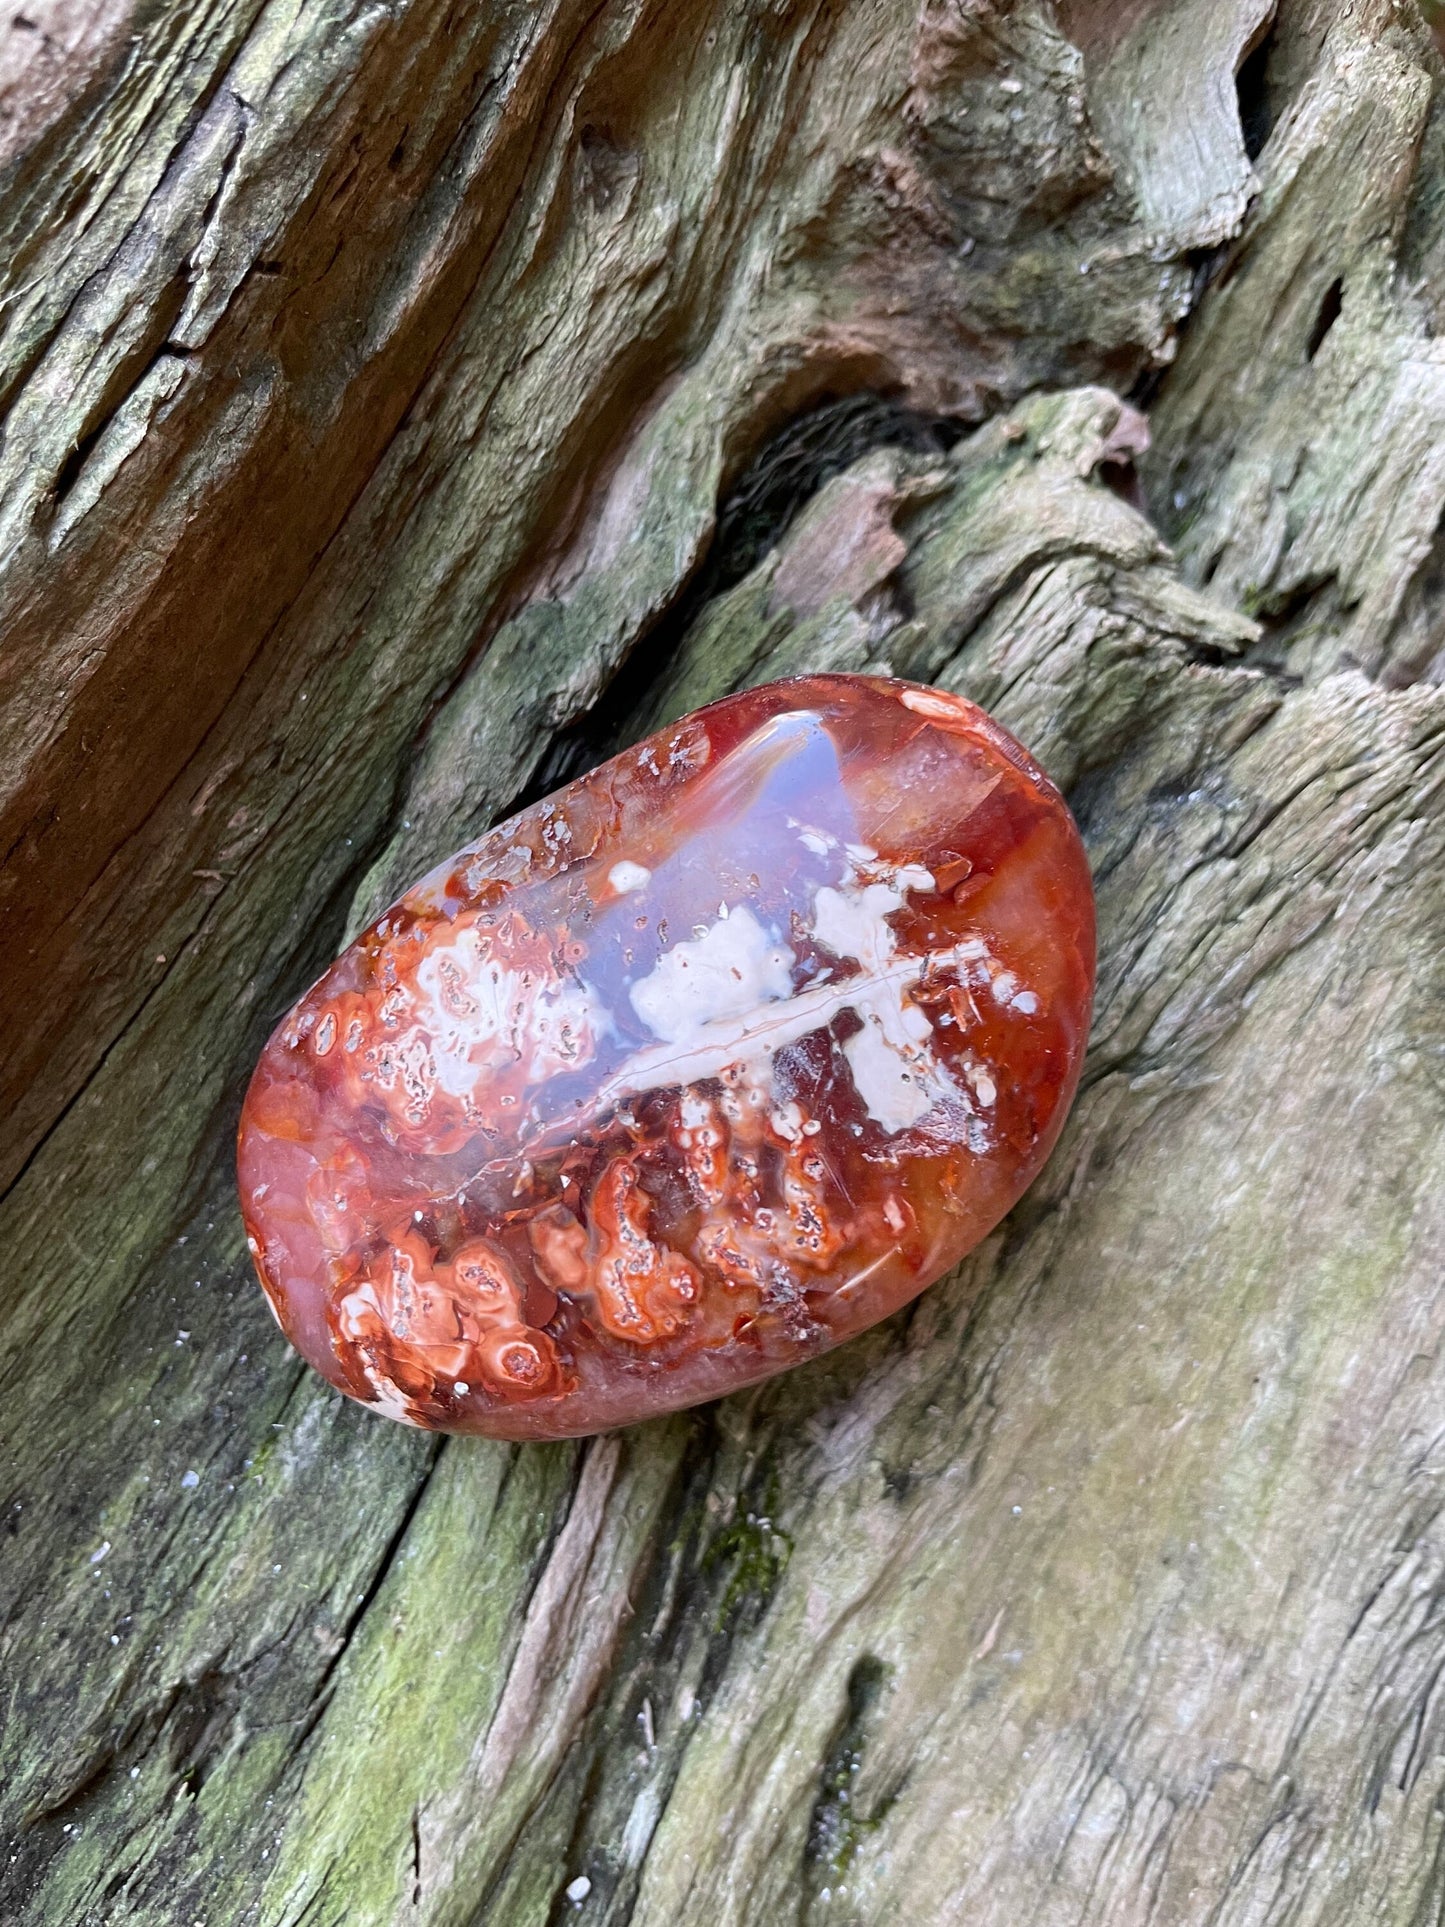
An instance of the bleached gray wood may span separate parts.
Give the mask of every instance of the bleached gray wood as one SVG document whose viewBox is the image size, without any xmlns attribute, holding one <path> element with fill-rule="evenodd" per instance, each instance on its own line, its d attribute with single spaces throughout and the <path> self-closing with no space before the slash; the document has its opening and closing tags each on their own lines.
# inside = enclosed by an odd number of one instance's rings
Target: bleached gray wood
<svg viewBox="0 0 1445 1927">
<path fill-rule="evenodd" d="M 0 1916 L 30 1923 L 527 1923 L 1241 1927 L 1434 1922 L 1445 1909 L 1445 1559 L 1441 1254 L 1445 1249 L 1445 713 L 1440 551 L 1445 140 L 1434 42 L 1402 0 L 1229 0 L 647 0 L 231 6 L 208 1 L 98 21 L 65 98 L 1 94 L 0 254 L 0 809 L 5 942 L 0 1317 Z M 1050 1170 L 993 1240 L 909 1313 L 825 1362 L 710 1410 L 583 1446 L 517 1448 L 417 1438 L 344 1404 L 287 1354 L 246 1271 L 229 1170 L 236 1105 L 265 1029 L 370 904 L 536 786 L 726 688 L 809 667 L 884 667 L 969 691 L 1025 736 L 1068 790 L 1094 857 L 1101 914 L 1101 999 L 1084 1094 Z M 1233 91 L 1247 69 L 1250 161 Z"/>
</svg>

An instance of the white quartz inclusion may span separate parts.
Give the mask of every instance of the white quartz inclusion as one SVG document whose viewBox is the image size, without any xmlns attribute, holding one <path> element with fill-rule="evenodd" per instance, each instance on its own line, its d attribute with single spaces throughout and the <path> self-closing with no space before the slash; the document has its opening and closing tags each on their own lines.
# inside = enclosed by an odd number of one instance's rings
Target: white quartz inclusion
<svg viewBox="0 0 1445 1927">
<path fill-rule="evenodd" d="M 794 953 L 787 945 L 768 935 L 749 906 L 742 905 L 707 928 L 701 937 L 677 945 L 662 956 L 653 970 L 630 988 L 632 1007 L 656 1038 L 673 1045 L 695 1043 L 712 1030 L 737 1025 L 760 1006 L 787 998 L 791 993 Z"/>
<path fill-rule="evenodd" d="M 892 994 L 855 1005 L 863 1027 L 842 1045 L 857 1090 L 869 1115 L 891 1135 L 915 1125 L 955 1088 L 931 1050 L 932 1028 L 926 1015 L 913 1004 L 904 1004 L 892 985 Z"/>
<path fill-rule="evenodd" d="M 962 960 L 947 952 L 929 958 L 898 954 L 898 938 L 886 919 L 904 905 L 908 891 L 933 887 L 933 876 L 920 866 L 880 867 L 873 852 L 858 849 L 842 884 L 818 889 L 813 904 L 813 936 L 842 961 L 859 965 L 856 974 L 839 982 L 820 981 L 796 993 L 792 987 L 793 951 L 766 931 L 748 905 L 738 906 L 692 940 L 667 953 L 631 990 L 632 1006 L 661 1043 L 635 1054 L 604 1087 L 603 1101 L 677 1082 L 686 1085 L 738 1067 L 765 1084 L 776 1052 L 850 1009 L 862 1026 L 842 1047 L 861 1101 L 872 1118 L 890 1135 L 908 1129 L 943 1100 L 962 1096 L 933 1051 L 931 1023 L 907 995 L 927 968 Z M 852 865 L 868 859 L 870 880 L 863 882 Z M 793 1119 L 785 1109 L 777 1114 L 783 1136 Z M 975 942 L 963 947 L 971 956 L 982 948 Z"/>
<path fill-rule="evenodd" d="M 651 879 L 651 870 L 631 860 L 622 860 L 613 865 L 608 874 L 608 881 L 612 889 L 623 896 L 643 889 Z"/>
<path fill-rule="evenodd" d="M 933 875 L 918 865 L 896 869 L 886 880 L 820 889 L 815 900 L 814 936 L 840 958 L 855 961 L 862 967 L 861 976 L 845 984 L 863 1027 L 842 1045 L 856 1089 L 869 1115 L 891 1135 L 913 1126 L 956 1089 L 932 1051 L 932 1027 L 925 1013 L 904 997 L 909 984 L 899 981 L 896 969 L 897 938 L 887 918 L 903 906 L 906 891 L 933 887 Z M 922 974 L 923 960 L 918 960 L 912 979 Z"/>
</svg>

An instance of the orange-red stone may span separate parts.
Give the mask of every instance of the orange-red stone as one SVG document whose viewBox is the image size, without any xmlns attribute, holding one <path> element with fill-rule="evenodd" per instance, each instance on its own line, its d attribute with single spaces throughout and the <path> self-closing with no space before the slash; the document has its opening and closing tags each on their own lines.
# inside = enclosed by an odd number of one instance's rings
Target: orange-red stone
<svg viewBox="0 0 1445 1927">
<path fill-rule="evenodd" d="M 392 1417 L 433 1429 L 529 1439 L 585 1434 L 727 1393 L 814 1355 L 884 1318 L 953 1266 L 1008 1210 L 1045 1162 L 1075 1091 L 1088 1029 L 1094 968 L 1094 904 L 1083 846 L 1062 798 L 1015 740 L 962 698 L 878 678 L 820 676 L 751 690 L 671 726 L 469 846 L 418 884 L 347 950 L 280 1026 L 261 1057 L 241 1119 L 239 1180 L 250 1246 L 271 1305 L 290 1340 L 335 1386 Z"/>
</svg>

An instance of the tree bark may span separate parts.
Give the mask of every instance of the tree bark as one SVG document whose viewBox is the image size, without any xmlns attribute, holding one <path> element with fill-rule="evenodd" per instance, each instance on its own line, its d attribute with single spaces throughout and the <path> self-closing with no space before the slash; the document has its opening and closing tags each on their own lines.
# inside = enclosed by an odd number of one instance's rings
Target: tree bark
<svg viewBox="0 0 1445 1927">
<path fill-rule="evenodd" d="M 1445 533 L 1445 67 L 1412 0 L 906 0 L 190 0 L 160 10 L 53 0 L 0 49 L 0 904 L 4 913 L 0 1272 L 0 1917 L 28 1922 L 798 1927 L 1409 1923 L 1445 1919 Z M 718 1407 L 578 1445 L 515 1447 L 414 1436 L 345 1403 L 286 1350 L 249 1273 L 234 1199 L 231 1140 L 243 1084 L 269 1026 L 372 908 L 464 838 L 664 719 L 747 683 L 815 668 L 883 669 L 967 692 L 1023 737 L 1069 794 L 1094 860 L 1101 916 L 1101 992 L 1084 1092 L 1045 1178 L 961 1271 L 862 1342 Z"/>
</svg>

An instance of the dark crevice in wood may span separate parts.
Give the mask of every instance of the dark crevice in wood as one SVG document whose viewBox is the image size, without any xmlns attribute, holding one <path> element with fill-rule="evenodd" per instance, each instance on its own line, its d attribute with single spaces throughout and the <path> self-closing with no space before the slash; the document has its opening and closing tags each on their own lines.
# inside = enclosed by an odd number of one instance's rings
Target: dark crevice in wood
<svg viewBox="0 0 1445 1927">
<path fill-rule="evenodd" d="M 1261 601 L 1255 613 L 1267 637 L 1276 638 L 1291 631 L 1307 613 L 1317 606 L 1321 597 L 1337 585 L 1335 577 L 1322 575 L 1313 577 L 1288 589 L 1276 593 Z"/>
<path fill-rule="evenodd" d="M 715 537 L 699 570 L 672 608 L 634 648 L 586 716 L 554 739 L 532 780 L 505 815 L 529 806 L 627 746 L 636 737 L 639 715 L 703 607 L 750 574 L 824 484 L 874 448 L 899 447 L 926 454 L 945 455 L 966 431 L 963 424 L 948 418 L 923 415 L 882 394 L 867 392 L 823 398 L 774 434 L 751 461 L 719 507 Z"/>
<path fill-rule="evenodd" d="M 293 1741 L 292 1753 L 301 1754 L 330 1702 L 333 1682 L 338 1669 L 350 1648 L 355 1635 L 382 1589 L 404 1547 L 409 1532 L 446 1448 L 446 1438 L 428 1440 L 429 1454 L 391 1534 L 381 1552 L 373 1572 L 339 1632 L 337 1644 L 315 1682 L 311 1694 L 311 1705 Z"/>
<path fill-rule="evenodd" d="M 1124 398 L 1134 407 L 1147 414 L 1161 391 L 1169 371 L 1168 363 L 1147 367 L 1128 390 Z"/>
<path fill-rule="evenodd" d="M 1236 75 L 1236 87 L 1241 129 L 1247 156 L 1253 164 L 1261 157 L 1273 131 L 1273 112 L 1268 85 L 1268 72 L 1274 44 L 1274 34 L 1268 30 L 1253 49 L 1248 52 Z"/>
<path fill-rule="evenodd" d="M 192 1799 L 199 1794 L 224 1748 L 239 1704 L 234 1680 L 219 1667 L 211 1667 L 183 1686 L 172 1711 L 169 1758 L 177 1788 Z"/>
<path fill-rule="evenodd" d="M 1343 312 L 1344 281 L 1338 277 L 1330 286 L 1322 300 L 1319 312 L 1307 346 L 1307 360 L 1314 362 Z"/>
<path fill-rule="evenodd" d="M 83 142 L 85 129 L 103 125 L 107 111 L 116 104 L 137 67 L 157 61 L 157 46 L 149 37 L 155 28 L 157 40 L 168 31 L 169 11 L 154 0 L 143 0 L 132 15 L 132 31 L 120 42 L 113 60 L 101 70 L 33 150 L 18 160 L 9 178 L 0 178 L 6 212 L 11 215 L 6 230 L 0 230 L 0 249 L 7 240 L 13 248 L 6 261 L 12 285 L 25 282 L 32 247 L 51 242 L 65 225 L 80 215 L 90 183 L 85 175 L 57 218 L 27 230 L 19 224 L 33 214 L 32 200 L 43 204 L 40 187 L 50 169 L 59 174 L 66 156 Z M 235 18 L 230 35 L 209 47 L 213 63 L 189 112 L 172 137 L 169 152 L 157 173 L 158 188 L 178 160 L 187 142 L 226 83 L 236 49 L 242 44 L 261 6 Z M 87 279 L 76 284 L 64 306 L 48 315 L 9 368 L 0 368 L 0 424 L 16 398 L 58 340 L 91 285 Z"/>
<path fill-rule="evenodd" d="M 884 395 L 867 393 L 826 398 L 774 435 L 749 466 L 720 507 L 716 538 L 694 593 L 699 604 L 735 585 L 776 545 L 796 515 L 826 483 L 872 449 L 893 446 L 928 454 L 945 454 L 961 438 L 965 425 L 947 419 L 921 415 Z"/>
<path fill-rule="evenodd" d="M 1250 609 L 1262 632 L 1259 640 L 1248 648 L 1243 659 L 1248 667 L 1263 672 L 1284 689 L 1301 687 L 1302 676 L 1290 666 L 1291 647 L 1307 632 L 1327 625 L 1340 615 L 1338 580 L 1331 574 L 1317 574 L 1288 588 L 1255 599 Z"/>
<path fill-rule="evenodd" d="M 848 1677 L 844 1707 L 819 1770 L 817 1791 L 804 1848 L 799 1904 L 799 1927 L 808 1927 L 813 1918 L 829 1919 L 828 1905 L 840 1883 L 845 1882 L 859 1846 L 869 1832 L 877 1829 L 896 1795 L 896 1789 L 866 1816 L 858 1807 L 856 1786 L 876 1717 L 878 1705 L 890 1677 L 890 1668 L 876 1655 L 864 1653 L 854 1663 Z"/>
<path fill-rule="evenodd" d="M 1132 460 L 1109 459 L 1101 463 L 1096 471 L 1098 481 L 1118 498 L 1141 513 L 1147 515 L 1147 508 L 1138 472 Z"/>
<path fill-rule="evenodd" d="M 1441 670 L 1445 668 L 1445 511 L 1440 515 L 1427 554 L 1417 570 L 1404 604 L 1403 617 L 1406 622 L 1412 615 L 1418 627 L 1412 647 L 1400 633 L 1403 623 L 1398 624 L 1388 657 L 1380 676 L 1383 686 L 1394 689 L 1408 687 L 1424 679 L 1442 680 Z"/>
<path fill-rule="evenodd" d="M 1175 325 L 1174 352 L 1169 360 L 1157 362 L 1145 368 L 1125 391 L 1125 399 L 1147 414 L 1160 396 L 1178 359 L 1178 354 L 1205 299 L 1212 289 L 1225 286 L 1237 267 L 1240 245 L 1237 240 L 1211 247 L 1192 250 L 1187 257 L 1192 276 L 1188 308 Z"/>
<path fill-rule="evenodd" d="M 52 489 L 53 505 L 58 510 L 69 494 L 98 442 L 128 397 L 163 358 L 180 354 L 170 336 L 181 314 L 190 284 L 185 273 L 177 273 L 154 305 L 145 336 L 115 368 L 72 449 L 60 467 Z"/>
<path fill-rule="evenodd" d="M 658 1552 L 636 1592 L 631 1631 L 613 1673 L 605 1718 L 594 1721 L 586 1737 L 587 1758 L 561 1863 L 570 1878 L 581 1872 L 591 1881 L 586 1917 L 619 1927 L 631 1917 L 643 1870 L 624 1861 L 620 1842 L 644 1776 L 659 1796 L 659 1811 L 666 1810 L 694 1726 L 705 1714 L 739 1644 L 762 1621 L 786 1566 L 792 1541 L 775 1516 L 787 1502 L 769 1397 L 765 1391 L 745 1435 L 720 1427 L 716 1405 L 692 1414 L 690 1436 L 654 1537 Z M 561 1927 L 576 1911 L 561 1894 L 549 1914 L 550 1927 Z M 678 1718 L 679 1695 L 689 1682 L 694 1711 Z M 638 1736 L 643 1738 L 646 1766 L 637 1757 Z M 653 1743 L 646 1743 L 643 1704 Z"/>
<path fill-rule="evenodd" d="M 1194 249 L 1187 257 L 1193 275 L 1187 311 L 1176 326 L 1176 352 L 1170 361 L 1146 368 L 1128 391 L 1126 399 L 1147 413 L 1165 388 L 1195 318 L 1209 293 L 1226 287 L 1239 269 L 1245 250 L 1243 237 L 1236 237 L 1205 248 Z M 1246 50 L 1235 80 L 1242 138 L 1251 163 L 1260 160 L 1274 127 L 1274 107 L 1268 86 L 1269 66 L 1276 42 L 1273 22 L 1265 25 L 1253 46 Z"/>
</svg>

